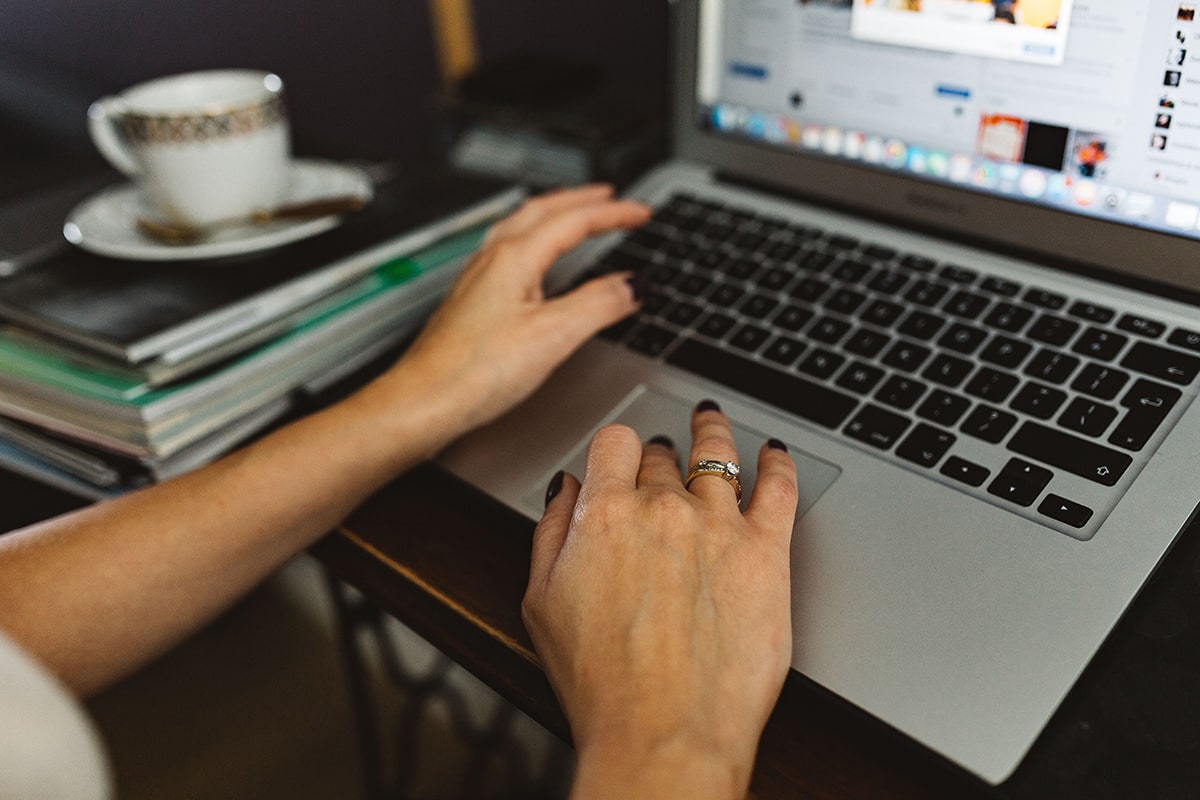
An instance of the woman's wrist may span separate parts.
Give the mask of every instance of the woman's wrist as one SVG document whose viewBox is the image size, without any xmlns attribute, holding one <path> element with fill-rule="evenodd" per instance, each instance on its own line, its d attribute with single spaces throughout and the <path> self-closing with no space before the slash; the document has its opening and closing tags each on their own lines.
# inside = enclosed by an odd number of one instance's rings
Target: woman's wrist
<svg viewBox="0 0 1200 800">
<path fill-rule="evenodd" d="M 727 752 L 713 742 L 700 737 L 682 735 L 650 743 L 639 741 L 637 737 L 617 737 L 584 745 L 579 752 L 571 800 L 602 800 L 633 797 L 648 799 L 686 797 L 696 800 L 740 800 L 747 794 L 754 750 L 747 755 Z"/>
</svg>

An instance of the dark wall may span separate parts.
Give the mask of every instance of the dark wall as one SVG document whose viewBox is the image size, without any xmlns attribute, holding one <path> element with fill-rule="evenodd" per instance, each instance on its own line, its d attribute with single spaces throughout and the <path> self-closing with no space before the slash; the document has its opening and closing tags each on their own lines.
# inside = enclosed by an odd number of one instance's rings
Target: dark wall
<svg viewBox="0 0 1200 800">
<path fill-rule="evenodd" d="M 62 146 L 89 149 L 82 124 L 87 103 L 94 97 L 155 76 L 194 69 L 235 66 L 271 69 L 285 78 L 299 151 L 341 157 L 378 158 L 428 145 L 429 98 L 440 84 L 426 3 L 411 0 L 5 0 L 0 23 L 0 127 L 25 143 L 56 139 Z M 666 0 L 482 0 L 476 4 L 478 34 L 483 57 L 537 49 L 574 54 L 597 62 L 616 80 L 654 88 L 665 81 Z"/>
</svg>

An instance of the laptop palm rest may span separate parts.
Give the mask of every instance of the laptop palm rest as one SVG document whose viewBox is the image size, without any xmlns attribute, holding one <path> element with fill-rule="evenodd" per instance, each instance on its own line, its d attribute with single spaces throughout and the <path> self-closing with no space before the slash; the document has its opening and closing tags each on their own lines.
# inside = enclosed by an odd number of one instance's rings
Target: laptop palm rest
<svg viewBox="0 0 1200 800">
<path fill-rule="evenodd" d="M 644 440 L 656 435 L 665 435 L 672 439 L 679 451 L 679 466 L 682 472 L 690 466 L 687 461 L 691 446 L 690 419 L 694 404 L 668 394 L 658 389 L 642 385 L 633 390 L 596 429 L 612 422 L 631 426 Z M 799 494 L 797 520 L 801 517 L 840 476 L 841 468 L 806 452 L 790 442 L 785 442 L 797 467 Z M 740 478 L 743 488 L 743 509 L 750 500 L 757 473 L 757 456 L 768 435 L 733 421 L 733 432 L 742 471 Z M 590 434 L 570 453 L 560 467 L 583 479 Z M 535 488 L 524 505 L 540 508 L 543 502 L 544 487 L 553 475 L 554 469 L 535 482 Z"/>
</svg>

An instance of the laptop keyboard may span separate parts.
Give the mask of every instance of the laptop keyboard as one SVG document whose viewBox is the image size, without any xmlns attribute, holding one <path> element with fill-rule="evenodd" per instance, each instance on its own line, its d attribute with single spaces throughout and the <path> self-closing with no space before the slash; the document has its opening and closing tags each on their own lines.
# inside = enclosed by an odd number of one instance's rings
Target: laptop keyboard
<svg viewBox="0 0 1200 800">
<path fill-rule="evenodd" d="M 1079 538 L 1089 538 L 1143 462 L 1200 370 L 1200 333 L 913 253 L 678 193 L 663 204 L 645 226 L 629 234 L 584 276 L 631 269 L 648 286 L 640 312 L 601 334 L 631 349 L 740 391 L 854 442 L 857 446 Z"/>
</svg>

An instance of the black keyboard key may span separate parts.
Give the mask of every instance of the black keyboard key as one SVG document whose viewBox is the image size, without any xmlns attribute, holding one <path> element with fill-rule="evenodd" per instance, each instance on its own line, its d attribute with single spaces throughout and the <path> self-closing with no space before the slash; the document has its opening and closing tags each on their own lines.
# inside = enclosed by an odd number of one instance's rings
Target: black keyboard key
<svg viewBox="0 0 1200 800">
<path fill-rule="evenodd" d="M 949 291 L 947 286 L 931 281 L 923 280 L 916 283 L 905 293 L 904 298 L 911 302 L 926 306 L 934 306 L 943 299 Z"/>
<path fill-rule="evenodd" d="M 634 350 L 653 357 L 661 355 L 675 340 L 676 334 L 668 330 L 652 324 L 646 323 L 635 329 L 626 342 L 627 346 Z"/>
<path fill-rule="evenodd" d="M 955 425 L 971 405 L 969 399 L 941 390 L 935 390 L 921 405 L 917 410 L 917 414 L 923 418 L 949 427 Z"/>
<path fill-rule="evenodd" d="M 990 475 L 990 471 L 981 466 L 957 456 L 950 456 L 939 470 L 941 474 L 973 487 L 980 487 Z"/>
<path fill-rule="evenodd" d="M 713 282 L 709 279 L 701 275 L 694 273 L 683 273 L 674 284 L 674 288 L 681 294 L 686 296 L 697 297 L 701 296 L 711 287 Z"/>
<path fill-rule="evenodd" d="M 826 299 L 823 305 L 831 311 L 848 316 L 853 314 L 867 299 L 864 294 L 850 289 L 839 289 Z"/>
<path fill-rule="evenodd" d="M 981 367 L 968 383 L 964 389 L 966 393 L 983 399 L 999 403 L 1004 401 L 1016 388 L 1019 384 L 1019 379 L 1010 373 L 1000 371 L 987 367 Z"/>
<path fill-rule="evenodd" d="M 718 271 L 726 259 L 726 255 L 722 250 L 713 248 L 708 248 L 697 253 L 693 260 L 693 266 L 709 272 Z"/>
<path fill-rule="evenodd" d="M 891 261 L 896 257 L 897 251 L 893 248 L 875 244 L 868 244 L 862 248 L 862 253 L 865 257 L 879 261 Z"/>
<path fill-rule="evenodd" d="M 946 264 L 937 272 L 942 279 L 958 283 L 966 284 L 973 283 L 978 277 L 978 273 L 972 270 L 956 265 Z"/>
<path fill-rule="evenodd" d="M 852 396 L 794 375 L 790 375 L 694 340 L 685 340 L 668 357 L 667 362 L 739 391 L 826 428 L 838 428 L 859 403 Z"/>
<path fill-rule="evenodd" d="M 822 272 L 837 260 L 834 255 L 810 248 L 797 263 L 806 270 L 813 272 Z"/>
<path fill-rule="evenodd" d="M 748 324 L 744 324 L 730 336 L 729 341 L 732 345 L 748 352 L 755 352 L 770 336 L 770 332 L 763 328 Z"/>
<path fill-rule="evenodd" d="M 814 303 L 817 301 L 831 288 L 829 284 L 811 277 L 800 281 L 791 291 L 792 296 L 805 302 Z"/>
<path fill-rule="evenodd" d="M 867 405 L 858 412 L 844 430 L 847 436 L 882 450 L 891 449 L 911 424 L 910 419 L 873 405 Z"/>
<path fill-rule="evenodd" d="M 920 422 L 897 448 L 896 455 L 906 460 L 928 468 L 935 466 L 948 451 L 958 438 L 948 432 Z"/>
<path fill-rule="evenodd" d="M 1001 442 L 1017 421 L 1017 417 L 1004 411 L 987 405 L 981 404 L 974 409 L 963 422 L 960 428 L 964 433 L 987 442 L 995 444 Z"/>
<path fill-rule="evenodd" d="M 1129 314 L 1124 314 L 1115 326 L 1124 331 L 1148 338 L 1160 338 L 1167 328 L 1163 323 L 1143 317 Z"/>
<path fill-rule="evenodd" d="M 961 383 L 973 369 L 973 365 L 968 361 L 943 353 L 939 353 L 921 374 L 927 379 L 949 387 L 954 387 Z"/>
<path fill-rule="evenodd" d="M 851 336 L 843 345 L 844 349 L 854 354 L 868 358 L 873 358 L 891 342 L 891 338 L 884 334 L 867 328 L 859 328 Z"/>
<path fill-rule="evenodd" d="M 706 336 L 716 339 L 721 339 L 736 325 L 736 321 L 732 318 L 719 313 L 714 312 L 706 316 L 696 328 L 699 332 Z"/>
<path fill-rule="evenodd" d="M 1092 327 L 1085 330 L 1072 348 L 1073 351 L 1097 360 L 1110 361 L 1118 354 L 1128 341 L 1127 336 L 1110 331 Z"/>
<path fill-rule="evenodd" d="M 760 251 L 768 259 L 772 261 L 782 262 L 786 262 L 793 258 L 800 250 L 800 246 L 792 242 L 780 241 L 776 240 L 771 242 Z"/>
<path fill-rule="evenodd" d="M 661 315 L 663 319 L 680 327 L 687 327 L 693 323 L 702 313 L 702 309 L 698 306 L 684 302 L 677 302 L 671 306 Z"/>
<path fill-rule="evenodd" d="M 1078 301 L 1071 306 L 1068 310 L 1068 314 L 1094 322 L 1103 323 L 1109 322 L 1115 315 L 1115 311 L 1110 308 L 1084 301 Z"/>
<path fill-rule="evenodd" d="M 805 344 L 785 336 L 779 336 L 769 345 L 763 353 L 764 358 L 788 367 L 796 361 L 806 348 Z"/>
<path fill-rule="evenodd" d="M 1146 445 L 1171 410 L 1181 397 L 1181 393 L 1176 389 L 1150 381 L 1138 379 L 1121 401 L 1121 405 L 1129 410 L 1108 439 L 1109 443 L 1130 450 L 1139 451 Z"/>
<path fill-rule="evenodd" d="M 917 402 L 924 393 L 927 387 L 921 382 L 897 375 L 891 375 L 884 383 L 876 394 L 875 399 L 882 403 L 903 410 L 908 410 Z"/>
<path fill-rule="evenodd" d="M 1200 358 L 1145 342 L 1136 342 L 1122 360 L 1121 365 L 1133 370 L 1180 385 L 1191 383 L 1200 370 Z"/>
<path fill-rule="evenodd" d="M 756 294 L 746 299 L 741 305 L 740 310 L 744 315 L 756 319 L 763 319 L 778 306 L 778 301 L 762 295 Z"/>
<path fill-rule="evenodd" d="M 1187 349 L 1200 352 L 1200 332 L 1192 331 L 1186 329 L 1178 328 L 1168 337 L 1168 343 Z"/>
<path fill-rule="evenodd" d="M 735 303 L 744 295 L 744 291 L 740 288 L 732 284 L 725 283 L 721 283 L 709 294 L 708 298 L 709 304 L 727 308 L 731 307 Z"/>
<path fill-rule="evenodd" d="M 859 239 L 844 235 L 830 234 L 826 240 L 826 245 L 829 249 L 837 251 L 850 251 L 856 249 L 859 244 Z"/>
<path fill-rule="evenodd" d="M 851 324 L 839 318 L 829 317 L 820 317 L 807 332 L 810 338 L 824 343 L 833 344 L 841 340 L 851 329 Z"/>
<path fill-rule="evenodd" d="M 1110 406 L 1085 398 L 1080 397 L 1075 399 L 1067 406 L 1057 423 L 1066 428 L 1094 437 L 1101 436 L 1118 414 L 1117 410 Z"/>
<path fill-rule="evenodd" d="M 1081 327 L 1079 323 L 1049 314 L 1042 314 L 1033 324 L 1027 332 L 1026 336 L 1040 342 L 1060 347 L 1065 345 Z"/>
<path fill-rule="evenodd" d="M 984 324 L 1012 333 L 1019 332 L 1033 316 L 1033 312 L 1027 308 L 1009 303 L 1002 303 L 997 304 L 984 320 Z"/>
<path fill-rule="evenodd" d="M 845 362 L 845 357 L 823 349 L 816 349 L 810 353 L 798 367 L 799 370 L 818 378 L 823 379 L 831 377 Z"/>
<path fill-rule="evenodd" d="M 793 274 L 791 271 L 781 268 L 773 268 L 768 270 L 759 278 L 758 285 L 762 288 L 771 291 L 779 291 L 783 289 L 791 279 Z"/>
<path fill-rule="evenodd" d="M 1025 507 L 1031 506 L 1054 475 L 1049 470 L 1018 459 L 1011 459 L 988 487 L 988 493 Z"/>
<path fill-rule="evenodd" d="M 905 255 L 900 260 L 900 265 L 911 270 L 919 272 L 930 272 L 935 266 L 937 262 L 932 259 L 916 255 Z"/>
<path fill-rule="evenodd" d="M 895 344 L 882 359 L 884 364 L 908 372 L 915 372 L 929 357 L 933 353 L 930 349 L 920 345 L 900 341 Z"/>
<path fill-rule="evenodd" d="M 991 299 L 987 296 L 965 291 L 959 291 L 952 296 L 943 307 L 944 312 L 966 319 L 975 319 L 990 305 Z"/>
<path fill-rule="evenodd" d="M 644 296 L 641 303 L 640 313 L 645 316 L 654 316 L 664 309 L 670 302 L 670 298 L 661 292 L 651 291 Z"/>
<path fill-rule="evenodd" d="M 1129 379 L 1128 374 L 1114 368 L 1097 364 L 1088 364 L 1071 385 L 1073 390 L 1104 400 L 1113 400 Z"/>
<path fill-rule="evenodd" d="M 1051 418 L 1065 401 L 1067 396 L 1065 392 L 1034 382 L 1030 382 L 1023 386 L 1010 403 L 1011 407 L 1018 411 L 1043 420 Z"/>
<path fill-rule="evenodd" d="M 1083 528 L 1093 515 L 1093 510 L 1085 506 L 1052 493 L 1046 496 L 1038 507 L 1038 512 L 1053 519 L 1075 528 Z"/>
<path fill-rule="evenodd" d="M 1065 382 L 1079 365 L 1081 361 L 1076 357 L 1056 351 L 1042 348 L 1033 358 L 1024 370 L 1025 374 L 1049 382 L 1059 384 Z"/>
<path fill-rule="evenodd" d="M 909 281 L 909 277 L 900 271 L 894 270 L 881 270 L 867 283 L 870 289 L 881 294 L 893 295 L 899 292 Z"/>
<path fill-rule="evenodd" d="M 728 277 L 737 280 L 748 280 L 758 272 L 761 267 L 760 262 L 747 257 L 740 257 L 734 259 L 724 267 L 723 272 Z"/>
<path fill-rule="evenodd" d="M 864 262 L 854 259 L 847 259 L 843 261 L 833 270 L 832 275 L 835 279 L 845 283 L 856 283 L 862 280 L 871 271 L 871 266 Z"/>
<path fill-rule="evenodd" d="M 1025 421 L 1009 441 L 1007 447 L 1012 451 L 1106 486 L 1114 486 L 1133 462 L 1130 456 L 1104 446 L 1035 422 Z"/>
<path fill-rule="evenodd" d="M 905 318 L 898 328 L 899 332 L 914 339 L 927 340 L 933 337 L 944 325 L 944 320 L 937 316 L 921 311 L 913 310 Z"/>
<path fill-rule="evenodd" d="M 773 321 L 775 325 L 785 330 L 792 331 L 798 331 L 810 322 L 814 315 L 812 311 L 792 305 L 787 306 L 776 315 Z"/>
<path fill-rule="evenodd" d="M 993 276 L 985 277 L 979 285 L 980 289 L 988 292 L 1006 297 L 1014 297 L 1020 293 L 1021 285 L 1017 282 Z"/>
<path fill-rule="evenodd" d="M 661 286 L 670 285 L 678 281 L 683 273 L 682 269 L 672 264 L 665 262 L 649 264 L 638 276 L 649 286 Z"/>
<path fill-rule="evenodd" d="M 985 330 L 956 322 L 938 339 L 938 344 L 943 347 L 964 354 L 969 354 L 973 352 L 986 340 L 988 335 Z"/>
<path fill-rule="evenodd" d="M 980 353 L 980 358 L 989 363 L 1009 369 L 1016 369 L 1025 359 L 1033 349 L 1031 344 L 1004 336 L 996 335 Z"/>
<path fill-rule="evenodd" d="M 835 382 L 837 386 L 859 394 L 867 394 L 878 384 L 885 374 L 882 369 L 859 361 L 852 361 L 839 376 Z"/>
<path fill-rule="evenodd" d="M 1060 294 L 1037 288 L 1031 288 L 1025 294 L 1023 298 L 1025 302 L 1044 308 L 1052 310 L 1059 310 L 1066 304 L 1067 298 Z"/>
<path fill-rule="evenodd" d="M 611 272 L 626 271 L 640 273 L 654 264 L 648 253 L 623 243 L 603 256 L 598 265 L 597 274 L 603 274 Z"/>
<path fill-rule="evenodd" d="M 898 304 L 883 300 L 875 300 L 860 315 L 860 319 L 867 323 L 886 328 L 891 326 L 903 314 L 904 308 Z"/>
</svg>

